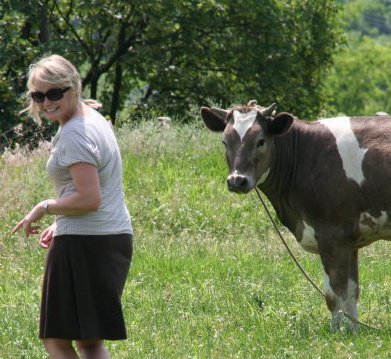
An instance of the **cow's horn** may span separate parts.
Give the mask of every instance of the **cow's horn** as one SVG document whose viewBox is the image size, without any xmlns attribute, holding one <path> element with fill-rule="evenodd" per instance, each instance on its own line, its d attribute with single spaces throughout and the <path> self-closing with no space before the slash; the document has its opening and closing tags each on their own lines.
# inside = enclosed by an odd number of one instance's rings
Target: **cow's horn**
<svg viewBox="0 0 391 359">
<path fill-rule="evenodd" d="M 212 112 L 214 112 L 217 116 L 222 118 L 225 119 L 227 115 L 229 112 L 229 111 L 222 109 L 214 107 L 211 107 Z"/>
<path fill-rule="evenodd" d="M 267 108 L 264 109 L 260 111 L 262 116 L 264 117 L 268 117 L 268 116 L 272 115 L 273 112 L 277 106 L 276 103 L 273 103 L 272 105 Z"/>
<path fill-rule="evenodd" d="M 253 107 L 257 105 L 257 100 L 250 100 L 247 104 L 247 106 Z"/>
</svg>

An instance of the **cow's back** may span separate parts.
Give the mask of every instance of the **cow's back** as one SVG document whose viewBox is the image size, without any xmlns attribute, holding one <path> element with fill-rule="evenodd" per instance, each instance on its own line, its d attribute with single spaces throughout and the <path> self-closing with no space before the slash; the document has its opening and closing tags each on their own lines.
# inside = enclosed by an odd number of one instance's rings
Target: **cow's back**
<svg viewBox="0 0 391 359">
<path fill-rule="evenodd" d="M 391 117 L 379 116 L 381 117 L 352 117 L 351 122 L 353 131 L 361 147 L 367 150 L 362 163 L 362 169 L 365 179 L 361 187 L 365 197 L 366 201 L 371 209 L 384 210 L 391 211 Z"/>
<path fill-rule="evenodd" d="M 331 133 L 338 155 L 338 159 L 342 164 L 342 171 L 347 180 L 357 185 L 359 193 L 363 196 L 363 200 L 368 203 L 373 207 L 385 209 L 391 209 L 391 117 L 385 116 L 374 116 L 372 117 L 342 117 L 322 120 L 317 122 L 326 127 Z M 331 172 L 327 181 L 333 181 Z M 338 186 L 344 187 L 345 183 L 338 183 Z M 330 141 L 329 138 L 325 141 Z"/>
<path fill-rule="evenodd" d="M 284 155 L 279 158 L 284 164 L 279 163 L 277 167 L 286 169 L 295 162 L 295 169 L 288 169 L 294 173 L 293 180 L 284 191 L 264 188 L 283 222 L 295 235 L 301 243 L 306 228 L 315 228 L 319 226 L 332 226 L 344 228 L 355 236 L 360 247 L 378 239 L 391 238 L 391 117 L 381 116 L 382 117 L 342 117 L 325 119 L 311 123 L 296 121 L 290 133 L 277 141 L 277 143 L 289 143 L 290 151 L 284 151 Z"/>
</svg>

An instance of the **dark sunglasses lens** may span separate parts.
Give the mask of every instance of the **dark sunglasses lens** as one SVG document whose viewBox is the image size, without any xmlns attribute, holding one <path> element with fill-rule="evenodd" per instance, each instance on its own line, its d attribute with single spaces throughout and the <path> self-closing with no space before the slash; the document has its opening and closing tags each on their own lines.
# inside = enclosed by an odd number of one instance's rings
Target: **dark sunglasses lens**
<svg viewBox="0 0 391 359">
<path fill-rule="evenodd" d="M 59 100 L 63 98 L 63 94 L 71 87 L 68 87 L 64 89 L 53 89 L 49 90 L 46 94 L 42 92 L 32 92 L 31 94 L 31 98 L 32 98 L 34 102 L 40 103 L 44 102 L 45 97 L 46 97 L 51 101 L 55 101 Z"/>
<path fill-rule="evenodd" d="M 34 102 L 40 103 L 44 102 L 45 94 L 41 92 L 32 92 L 31 94 L 31 98 L 32 98 Z"/>
<path fill-rule="evenodd" d="M 51 101 L 56 101 L 62 98 L 63 97 L 63 93 L 64 91 L 60 89 L 51 89 L 53 90 L 49 90 L 46 94 L 46 97 Z"/>
</svg>

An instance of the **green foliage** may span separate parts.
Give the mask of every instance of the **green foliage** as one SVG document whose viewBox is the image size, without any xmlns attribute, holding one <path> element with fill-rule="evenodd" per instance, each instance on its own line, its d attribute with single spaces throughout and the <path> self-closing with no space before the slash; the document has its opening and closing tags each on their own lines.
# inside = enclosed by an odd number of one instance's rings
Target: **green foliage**
<svg viewBox="0 0 391 359">
<path fill-rule="evenodd" d="M 348 24 L 347 29 L 352 35 L 364 35 L 378 38 L 384 35 L 391 35 L 391 2 L 384 0 L 351 0 L 353 1 L 348 1 L 345 7 L 345 16 Z"/>
<path fill-rule="evenodd" d="M 0 72 L 3 76 L 0 91 L 5 92 L 4 112 L 13 118 L 0 117 L 0 132 L 16 121 L 15 109 L 21 105 L 20 95 L 23 91 L 28 64 L 45 54 L 55 52 L 67 57 L 81 69 L 87 97 L 97 98 L 104 103 L 105 114 L 114 119 L 118 110 L 131 106 L 133 117 L 148 108 L 156 107 L 168 113 L 185 116 L 190 107 L 207 104 L 209 98 L 224 105 L 256 99 L 262 104 L 278 103 L 281 109 L 288 109 L 299 115 L 309 115 L 319 112 L 323 103 L 319 87 L 322 71 L 330 64 L 331 56 L 341 39 L 338 21 L 338 7 L 334 0 L 289 1 L 277 0 L 255 1 L 212 0 L 128 1 L 96 0 L 92 1 L 72 0 L 57 1 L 51 0 L 22 2 L 15 0 L 5 0 L 0 5 Z"/>
<path fill-rule="evenodd" d="M 22 12 L 31 13 L 31 19 L 36 18 L 36 13 L 33 6 L 27 2 L 15 2 L 11 0 L 5 0 L 0 5 L 0 108 L 0 134 L 9 129 L 14 125 L 20 122 L 17 113 L 21 110 L 23 105 L 22 94 L 24 92 L 26 79 L 25 75 L 29 64 L 39 52 L 39 47 L 37 42 L 33 43 L 29 41 L 28 35 L 31 30 L 31 24 L 26 18 Z M 1 138 L 0 149 L 3 143 L 3 138 Z"/>
<path fill-rule="evenodd" d="M 324 84 L 329 96 L 329 105 L 333 113 L 337 112 L 344 113 L 348 115 L 372 115 L 379 111 L 383 111 L 391 113 L 391 101 L 389 95 L 391 91 L 391 71 L 390 67 L 391 59 L 391 47 L 377 43 L 368 38 L 364 38 L 361 42 L 353 44 L 335 57 L 335 63 L 325 79 Z"/>
<path fill-rule="evenodd" d="M 321 74 L 330 61 L 331 55 L 341 39 L 337 21 L 338 6 L 332 1 L 293 1 L 288 4 L 284 1 L 262 1 L 226 2 L 205 1 L 199 6 L 190 6 L 192 2 L 182 2 L 177 7 L 179 15 L 177 19 L 172 17 L 172 22 L 159 31 L 159 36 L 169 37 L 172 41 L 163 45 L 159 62 L 146 81 L 156 93 L 151 95 L 152 101 L 175 113 L 179 112 L 178 104 L 189 103 L 206 104 L 206 95 L 227 106 L 235 102 L 246 102 L 254 97 L 262 104 L 278 103 L 281 109 L 288 109 L 300 115 L 308 116 L 319 111 L 322 103 L 322 99 L 318 90 Z"/>
<path fill-rule="evenodd" d="M 323 80 L 324 95 L 327 99 L 325 109 L 328 114 L 343 113 L 349 115 L 373 115 L 378 111 L 391 112 L 391 106 L 389 95 L 391 88 L 389 63 L 391 59 L 391 36 L 391 2 L 382 0 L 351 0 L 345 1 L 343 16 L 348 39 L 348 45 L 335 54 L 333 59 L 334 63 Z"/>
<path fill-rule="evenodd" d="M 124 126 L 117 133 L 123 157 L 126 201 L 133 217 L 134 231 L 134 258 L 123 298 L 129 340 L 108 343 L 113 358 L 177 359 L 182 358 L 217 359 L 322 358 L 388 358 L 391 341 L 391 320 L 389 243 L 379 242 L 361 251 L 360 275 L 361 285 L 360 317 L 364 321 L 380 327 L 379 332 L 363 329 L 355 336 L 343 332 L 332 334 L 329 330 L 329 313 L 323 299 L 314 291 L 297 270 L 274 232 L 254 192 L 244 196 L 228 193 L 225 183 L 226 167 L 221 135 L 208 132 L 198 121 L 184 126 L 173 125 L 168 131 L 153 124 L 152 117 L 131 128 Z M 0 186 L 6 190 L 0 192 L 0 236 L 2 246 L 0 252 L 0 329 L 0 357 L 41 359 L 45 357 L 44 350 L 37 336 L 40 291 L 45 251 L 39 248 L 36 237 L 26 240 L 20 235 L 10 236 L 11 227 L 37 202 L 54 194 L 43 169 L 49 152 L 41 148 L 25 156 L 7 153 L 0 165 Z M 284 231 L 295 254 L 312 277 L 321 285 L 323 277 L 319 258 L 300 249 L 298 244 Z M 47 216 L 41 224 L 43 230 L 53 218 Z"/>
</svg>

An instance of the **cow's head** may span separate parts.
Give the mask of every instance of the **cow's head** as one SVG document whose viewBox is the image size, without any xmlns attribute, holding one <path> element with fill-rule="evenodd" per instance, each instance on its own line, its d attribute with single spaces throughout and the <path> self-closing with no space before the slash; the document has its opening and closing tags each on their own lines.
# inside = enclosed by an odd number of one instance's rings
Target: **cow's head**
<svg viewBox="0 0 391 359">
<path fill-rule="evenodd" d="M 275 103 L 266 109 L 256 105 L 256 101 L 250 101 L 247 105 L 225 110 L 212 107 L 213 108 L 202 107 L 201 114 L 204 122 L 209 129 L 213 131 L 224 132 L 223 142 L 226 148 L 226 154 L 229 170 L 229 175 L 227 179 L 228 190 L 240 193 L 247 193 L 257 185 L 262 183 L 267 178 L 270 168 L 272 155 L 274 148 L 274 137 L 279 136 L 287 132 L 293 123 L 293 116 L 284 112 L 274 115 Z"/>
</svg>

